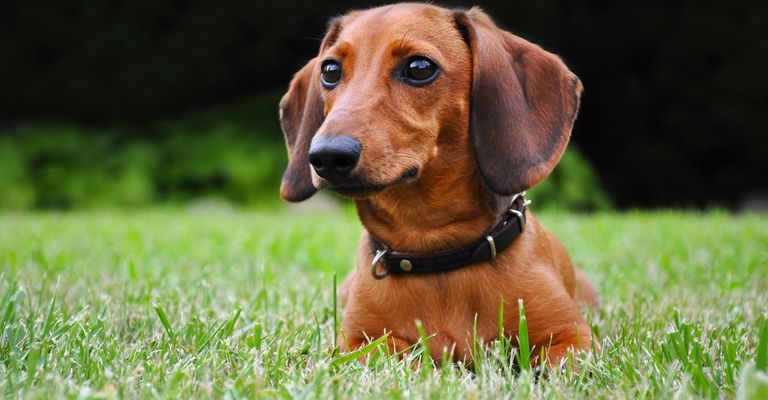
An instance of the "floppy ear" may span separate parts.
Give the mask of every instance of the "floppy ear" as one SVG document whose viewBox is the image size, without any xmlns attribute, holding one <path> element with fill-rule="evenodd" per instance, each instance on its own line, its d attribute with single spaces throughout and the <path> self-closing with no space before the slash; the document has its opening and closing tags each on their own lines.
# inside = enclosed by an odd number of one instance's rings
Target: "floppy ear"
<svg viewBox="0 0 768 400">
<path fill-rule="evenodd" d="M 324 120 L 322 99 L 319 86 L 319 68 L 316 58 L 308 62 L 294 77 L 287 92 L 280 101 L 280 116 L 281 126 L 285 137 L 289 161 L 281 183 L 280 196 L 285 200 L 291 202 L 303 201 L 312 196 L 317 190 L 312 183 L 308 153 L 312 139 Z"/>
<path fill-rule="evenodd" d="M 281 183 L 280 196 L 285 200 L 291 202 L 297 202 L 305 200 L 312 196 L 317 190 L 312 183 L 308 154 L 312 139 L 324 121 L 324 104 L 321 93 L 320 82 L 320 62 L 317 56 L 306 64 L 294 77 L 290 84 L 288 92 L 284 95 L 280 102 L 279 114 L 282 129 L 285 137 L 289 161 Z M 330 20 L 328 30 L 319 49 L 321 53 L 336 41 L 341 30 L 344 17 L 337 17 Z"/>
<path fill-rule="evenodd" d="M 546 177 L 558 162 L 567 144 L 578 109 L 582 86 L 578 79 L 558 57 L 523 39 L 498 28 L 489 17 L 477 7 L 467 11 L 456 11 L 454 15 L 458 28 L 469 45 L 473 66 L 470 125 L 471 142 L 481 176 L 492 191 L 502 195 L 511 195 L 531 187 Z"/>
</svg>

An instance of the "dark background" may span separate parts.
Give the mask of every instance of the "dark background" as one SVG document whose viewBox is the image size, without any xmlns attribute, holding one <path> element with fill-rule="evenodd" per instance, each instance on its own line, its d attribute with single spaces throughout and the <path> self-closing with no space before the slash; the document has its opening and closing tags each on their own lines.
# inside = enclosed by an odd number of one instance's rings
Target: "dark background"
<svg viewBox="0 0 768 400">
<path fill-rule="evenodd" d="M 501 26 L 560 55 L 586 86 L 581 111 L 572 140 L 594 167 L 600 180 L 617 207 L 724 206 L 735 209 L 768 195 L 768 1 L 529 1 L 477 1 Z M 375 2 L 325 1 L 130 1 L 79 0 L 41 1 L 5 0 L 0 5 L 0 125 L 8 127 L 27 121 L 59 121 L 88 126 L 140 126 L 260 93 L 279 93 L 286 88 L 292 74 L 316 53 L 327 19 L 351 8 L 371 6 Z M 275 126 L 276 104 L 269 103 L 253 113 L 268 116 L 265 125 Z M 267 140 L 281 141 L 279 131 L 266 129 Z M 137 134 L 154 141 L 155 130 Z M 468 6 L 472 3 L 447 1 L 442 4 Z"/>
</svg>

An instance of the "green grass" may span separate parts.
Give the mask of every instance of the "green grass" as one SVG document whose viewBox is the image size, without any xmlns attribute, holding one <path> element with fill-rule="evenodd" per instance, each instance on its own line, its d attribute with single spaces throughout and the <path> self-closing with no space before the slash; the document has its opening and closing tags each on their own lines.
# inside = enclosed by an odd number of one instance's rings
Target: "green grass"
<svg viewBox="0 0 768 400">
<path fill-rule="evenodd" d="M 128 212 L 30 213 L 0 215 L 0 397 L 46 398 L 69 397 L 281 397 L 465 398 L 532 397 L 640 398 L 764 396 L 768 353 L 768 215 L 733 216 L 723 213 L 642 213 L 586 215 L 544 214 L 538 218 L 559 237 L 601 291 L 603 310 L 589 317 L 603 348 L 598 355 L 537 381 L 531 371 L 510 368 L 517 354 L 505 343 L 495 343 L 481 356 L 474 372 L 455 365 L 416 369 L 372 347 L 369 365 L 332 352 L 334 328 L 334 272 L 342 279 L 352 266 L 359 225 L 351 212 L 336 214 L 273 212 L 153 210 Z"/>
</svg>

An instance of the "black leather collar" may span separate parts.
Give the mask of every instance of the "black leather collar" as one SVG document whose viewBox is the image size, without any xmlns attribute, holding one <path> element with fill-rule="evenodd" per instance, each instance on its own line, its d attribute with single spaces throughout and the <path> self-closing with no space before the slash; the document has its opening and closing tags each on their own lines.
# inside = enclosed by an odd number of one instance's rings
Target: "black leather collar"
<svg viewBox="0 0 768 400">
<path fill-rule="evenodd" d="M 514 195 L 506 212 L 502 215 L 496 225 L 487 232 L 481 239 L 470 245 L 461 248 L 432 253 L 407 253 L 394 251 L 372 237 L 371 244 L 375 254 L 371 263 L 371 272 L 374 278 L 381 279 L 390 274 L 412 274 L 435 273 L 453 270 L 480 261 L 489 261 L 512 244 L 515 239 L 524 232 L 526 220 L 526 210 L 530 201 L 525 198 L 525 192 Z M 379 265 L 383 268 L 383 273 L 377 272 Z"/>
</svg>

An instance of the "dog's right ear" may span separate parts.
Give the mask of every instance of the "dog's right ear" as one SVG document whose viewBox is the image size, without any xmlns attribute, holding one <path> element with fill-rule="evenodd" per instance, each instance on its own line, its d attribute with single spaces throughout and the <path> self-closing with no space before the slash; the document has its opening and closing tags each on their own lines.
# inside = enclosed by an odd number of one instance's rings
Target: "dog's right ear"
<svg viewBox="0 0 768 400">
<path fill-rule="evenodd" d="M 279 116 L 288 152 L 288 164 L 281 183 L 280 196 L 285 200 L 291 202 L 297 202 L 305 200 L 313 195 L 317 190 L 312 183 L 308 153 L 312 139 L 324 120 L 323 109 L 323 102 L 320 91 L 320 72 L 317 58 L 309 61 L 294 77 L 287 92 L 280 101 Z"/>
</svg>

